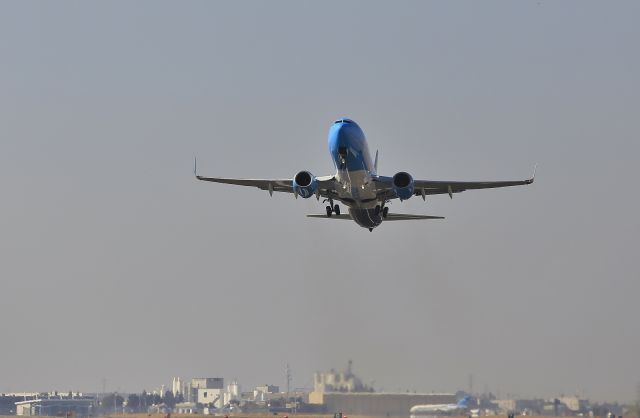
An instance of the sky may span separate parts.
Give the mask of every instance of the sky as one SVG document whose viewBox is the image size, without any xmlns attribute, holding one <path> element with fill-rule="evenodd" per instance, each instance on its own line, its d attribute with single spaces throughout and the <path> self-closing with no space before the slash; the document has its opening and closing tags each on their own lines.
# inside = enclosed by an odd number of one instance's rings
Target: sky
<svg viewBox="0 0 640 418">
<path fill-rule="evenodd" d="M 285 364 L 291 365 L 294 387 L 311 388 L 313 371 L 342 368 L 352 358 L 355 372 L 379 391 L 453 391 L 466 388 L 472 373 L 475 392 L 490 391 L 504 398 L 579 394 L 595 400 L 634 401 L 640 376 L 640 324 L 638 320 L 640 204 L 636 182 L 640 149 L 640 2 L 539 1 L 378 2 L 374 1 L 0 2 L 0 354 L 0 392 L 31 390 L 102 390 L 139 391 L 170 383 L 172 377 L 220 376 L 238 380 L 245 389 L 264 382 L 285 387 Z M 195 181 L 191 168 L 196 154 L 201 175 L 255 178 L 291 178 L 302 169 L 317 175 L 334 174 L 327 147 L 328 128 L 339 117 L 351 117 L 363 128 L 372 151 L 380 150 L 379 173 L 389 175 L 406 170 L 416 178 L 436 180 L 507 180 L 527 178 L 538 163 L 536 182 L 532 186 L 460 193 L 392 203 L 391 211 L 446 216 L 446 220 L 384 224 L 371 233 L 353 223 L 304 218 L 306 213 L 324 213 L 324 204 L 287 195 Z"/>
</svg>

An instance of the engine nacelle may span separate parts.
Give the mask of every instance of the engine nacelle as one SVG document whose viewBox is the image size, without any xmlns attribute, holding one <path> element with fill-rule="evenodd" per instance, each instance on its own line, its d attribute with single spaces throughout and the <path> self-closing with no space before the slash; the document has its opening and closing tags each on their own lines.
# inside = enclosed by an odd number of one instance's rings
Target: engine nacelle
<svg viewBox="0 0 640 418">
<path fill-rule="evenodd" d="M 408 199 L 413 196 L 415 188 L 414 183 L 413 177 L 409 173 L 405 172 L 397 172 L 393 177 L 392 181 L 393 185 L 393 189 L 395 193 L 400 200 L 404 200 Z"/>
<path fill-rule="evenodd" d="M 292 183 L 294 192 L 304 198 L 308 198 L 312 196 L 316 192 L 317 188 L 317 183 L 316 179 L 310 172 L 306 171 L 299 171 L 295 176 Z"/>
</svg>

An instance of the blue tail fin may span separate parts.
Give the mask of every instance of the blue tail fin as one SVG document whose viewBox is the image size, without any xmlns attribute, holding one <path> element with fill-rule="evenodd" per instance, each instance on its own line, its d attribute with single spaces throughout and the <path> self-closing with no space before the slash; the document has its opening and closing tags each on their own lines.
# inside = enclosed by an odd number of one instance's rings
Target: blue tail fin
<svg viewBox="0 0 640 418">
<path fill-rule="evenodd" d="M 462 409 L 465 409 L 469 407 L 469 404 L 472 399 L 472 397 L 470 396 L 465 396 L 464 398 L 460 400 L 457 404 L 458 407 Z"/>
</svg>

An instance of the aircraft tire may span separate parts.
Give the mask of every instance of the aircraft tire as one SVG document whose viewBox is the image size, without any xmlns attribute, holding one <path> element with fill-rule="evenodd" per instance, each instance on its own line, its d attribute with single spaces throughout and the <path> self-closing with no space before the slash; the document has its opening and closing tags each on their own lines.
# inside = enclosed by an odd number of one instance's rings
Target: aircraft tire
<svg viewBox="0 0 640 418">
<path fill-rule="evenodd" d="M 388 207 L 384 207 L 383 211 L 382 212 L 382 216 L 383 218 L 387 218 L 389 209 Z"/>
<path fill-rule="evenodd" d="M 336 204 L 334 207 L 334 211 L 336 215 L 340 215 L 340 209 L 339 205 Z"/>
<path fill-rule="evenodd" d="M 376 216 L 380 214 L 381 209 L 380 205 L 376 205 L 374 212 Z"/>
<path fill-rule="evenodd" d="M 327 217 L 331 217 L 332 215 L 332 210 L 331 206 L 326 206 L 326 211 Z"/>
</svg>

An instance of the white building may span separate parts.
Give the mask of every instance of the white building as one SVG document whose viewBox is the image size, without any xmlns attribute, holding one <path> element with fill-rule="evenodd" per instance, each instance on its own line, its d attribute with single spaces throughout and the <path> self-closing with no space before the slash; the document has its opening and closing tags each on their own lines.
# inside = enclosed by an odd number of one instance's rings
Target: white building
<svg viewBox="0 0 640 418">
<path fill-rule="evenodd" d="M 224 378 L 194 378 L 191 380 L 190 397 L 190 401 L 202 405 L 212 405 L 216 408 L 222 407 L 224 402 Z"/>
<path fill-rule="evenodd" d="M 241 393 L 240 386 L 238 382 L 234 380 L 227 387 L 227 389 L 224 395 L 224 405 L 228 405 L 231 401 L 239 401 L 241 398 Z"/>
<path fill-rule="evenodd" d="M 174 396 L 174 397 L 181 393 L 183 393 L 183 383 L 181 378 L 179 377 L 174 377 L 172 381 L 172 392 Z"/>
<path fill-rule="evenodd" d="M 197 391 L 197 403 L 204 405 L 211 405 L 216 408 L 221 408 L 224 404 L 224 393 L 223 389 L 199 388 Z"/>
</svg>

